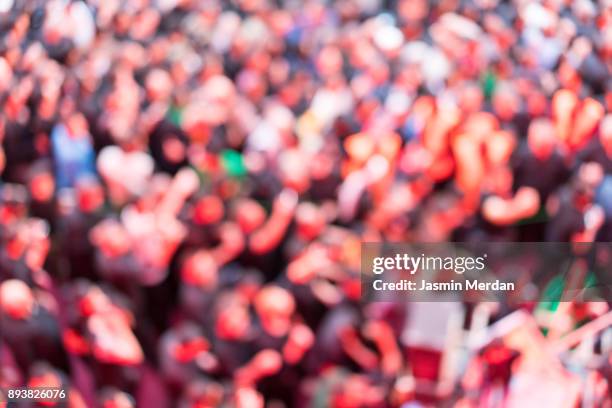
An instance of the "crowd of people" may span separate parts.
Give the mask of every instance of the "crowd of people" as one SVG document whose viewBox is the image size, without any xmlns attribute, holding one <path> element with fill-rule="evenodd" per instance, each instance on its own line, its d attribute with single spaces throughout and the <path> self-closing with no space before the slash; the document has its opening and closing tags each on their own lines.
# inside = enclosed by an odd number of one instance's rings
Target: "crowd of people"
<svg viewBox="0 0 612 408">
<path fill-rule="evenodd" d="M 0 0 L 0 390 L 28 385 L 67 388 L 69 407 L 235 407 L 328 406 L 336 408 L 441 405 L 418 395 L 411 382 L 417 373 L 431 374 L 432 359 L 407 353 L 400 337 L 407 320 L 406 304 L 361 303 L 360 242 L 515 241 L 612 241 L 612 3 L 608 0 L 337 0 Z M 467 394 L 459 381 L 447 400 L 468 407 L 485 406 L 476 391 L 501 378 L 511 383 L 510 363 L 517 356 L 495 342 L 478 359 L 483 374 Z M 611 403 L 610 361 L 590 374 L 602 376 L 593 401 Z M 605 302 L 580 315 L 595 319 L 609 310 Z M 495 370 L 501 354 L 505 369 Z"/>
</svg>

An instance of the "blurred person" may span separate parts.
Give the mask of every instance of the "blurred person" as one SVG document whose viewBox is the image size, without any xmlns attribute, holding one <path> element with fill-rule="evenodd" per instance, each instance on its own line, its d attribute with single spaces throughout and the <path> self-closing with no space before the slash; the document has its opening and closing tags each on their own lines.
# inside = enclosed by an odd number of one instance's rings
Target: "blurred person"
<svg viewBox="0 0 612 408">
<path fill-rule="evenodd" d="M 88 176 L 95 176 L 95 154 L 93 148 L 90 134 L 89 134 L 87 122 L 82 114 L 76 113 L 68 116 L 64 123 L 58 124 L 54 127 L 50 137 L 53 151 L 57 184 L 58 189 L 69 187 L 74 187 L 79 179 Z"/>
</svg>

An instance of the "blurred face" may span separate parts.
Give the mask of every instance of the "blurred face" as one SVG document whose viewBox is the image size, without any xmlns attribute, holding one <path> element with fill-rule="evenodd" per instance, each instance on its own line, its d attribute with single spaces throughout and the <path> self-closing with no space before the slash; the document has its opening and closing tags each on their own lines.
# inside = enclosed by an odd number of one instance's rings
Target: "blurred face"
<svg viewBox="0 0 612 408">
<path fill-rule="evenodd" d="M 516 141 L 514 137 L 510 132 L 502 131 L 497 131 L 487 140 L 486 149 L 487 157 L 492 164 L 504 164 L 508 162 L 516 146 Z"/>
<path fill-rule="evenodd" d="M 245 233 L 249 233 L 255 230 L 262 225 L 266 218 L 266 214 L 264 209 L 257 201 L 249 199 L 241 199 L 236 206 L 235 211 L 235 216 L 241 228 Z"/>
<path fill-rule="evenodd" d="M 554 152 L 556 145 L 556 137 L 554 128 L 551 122 L 547 120 L 541 120 L 537 119 L 531 123 L 528 133 L 528 145 L 531 152 L 538 158 L 542 160 L 549 158 Z"/>
<path fill-rule="evenodd" d="M 40 202 L 45 202 L 49 201 L 52 197 L 55 189 L 55 182 L 52 174 L 47 172 L 43 172 L 34 176 L 30 183 L 30 188 L 31 194 L 33 199 Z"/>
<path fill-rule="evenodd" d="M 15 319 L 27 319 L 33 312 L 35 302 L 33 294 L 31 290 L 23 281 L 15 279 L 7 280 L 0 284 L 0 312 L 5 313 L 9 316 Z"/>
<path fill-rule="evenodd" d="M 178 138 L 173 135 L 168 136 L 162 143 L 162 149 L 164 157 L 171 163 L 175 164 L 182 162 L 185 158 L 187 153 L 186 150 L 186 146 Z"/>
<path fill-rule="evenodd" d="M 255 308 L 262 323 L 264 330 L 272 336 L 283 336 L 288 332 L 290 325 L 290 319 L 295 307 L 295 302 L 291 294 L 286 290 L 276 286 L 269 286 L 262 289 L 257 295 L 255 299 Z"/>
<path fill-rule="evenodd" d="M 493 105 L 496 113 L 500 119 L 505 120 L 510 120 L 514 115 L 518 109 L 520 101 L 517 95 L 513 92 L 508 90 L 504 91 L 496 92 L 493 98 Z"/>
<path fill-rule="evenodd" d="M 217 317 L 215 329 L 217 336 L 223 339 L 234 340 L 244 339 L 249 332 L 250 324 L 250 316 L 247 308 L 241 305 L 232 305 L 224 309 L 219 312 Z"/>
<path fill-rule="evenodd" d="M 307 239 L 313 239 L 324 229 L 326 222 L 323 212 L 318 209 L 314 204 L 308 203 L 301 203 L 296 210 L 296 220 L 298 227 L 298 233 L 303 237 Z"/>
<path fill-rule="evenodd" d="M 212 256 L 207 251 L 199 251 L 185 259 L 181 272 L 183 280 L 188 283 L 203 288 L 211 288 L 215 286 L 217 282 L 217 274 L 218 276 L 217 266 Z"/>
<path fill-rule="evenodd" d="M 97 225 L 91 232 L 91 241 L 107 256 L 111 258 L 124 255 L 131 249 L 132 245 L 131 239 L 123 226 L 117 222 L 108 220 Z"/>
<path fill-rule="evenodd" d="M 171 77 L 167 72 L 160 69 L 155 69 L 148 74 L 146 80 L 145 85 L 147 92 L 149 98 L 154 101 L 166 99 L 171 94 L 172 90 L 172 81 Z"/>
<path fill-rule="evenodd" d="M 74 114 L 69 117 L 67 122 L 67 126 L 69 130 L 72 137 L 77 137 L 82 136 L 88 133 L 88 126 L 87 122 L 85 118 L 82 114 Z"/>
<path fill-rule="evenodd" d="M 80 210 L 86 213 L 94 211 L 98 209 L 103 204 L 104 200 L 104 191 L 101 185 L 96 183 L 93 183 L 89 185 L 78 186 L 77 191 L 77 197 L 78 203 Z"/>
</svg>

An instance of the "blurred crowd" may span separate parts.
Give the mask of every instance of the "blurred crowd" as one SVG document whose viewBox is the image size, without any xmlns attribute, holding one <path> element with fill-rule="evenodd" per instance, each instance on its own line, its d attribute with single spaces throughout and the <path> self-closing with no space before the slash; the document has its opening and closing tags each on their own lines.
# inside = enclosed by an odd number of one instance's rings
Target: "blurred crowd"
<svg viewBox="0 0 612 408">
<path fill-rule="evenodd" d="M 608 0 L 330 0 L 0 0 L 0 389 L 21 386 L 60 386 L 69 390 L 69 407 L 335 407 L 440 406 L 483 407 L 522 405 L 510 397 L 515 360 L 528 352 L 492 339 L 454 374 L 456 384 L 446 391 L 437 386 L 441 354 L 425 348 L 411 348 L 402 340 L 412 312 L 405 304 L 360 303 L 360 243 L 383 241 L 612 241 L 612 2 Z M 587 406 L 610 406 L 612 363 L 607 356 L 581 371 L 589 382 L 574 397 Z M 610 326 L 607 304 L 563 306 L 561 334 L 592 321 L 598 332 Z M 517 315 L 501 307 L 487 312 L 493 322 Z M 521 381 L 526 398 L 541 378 Z M 425 344 L 439 342 L 438 334 L 425 332 Z M 466 304 L 466 321 L 480 314 Z M 425 391 L 414 384 L 424 378 L 432 381 Z M 573 388 L 556 378 L 556 391 Z M 568 400 L 542 406 L 570 406 Z"/>
</svg>

